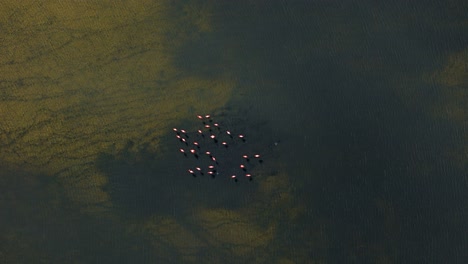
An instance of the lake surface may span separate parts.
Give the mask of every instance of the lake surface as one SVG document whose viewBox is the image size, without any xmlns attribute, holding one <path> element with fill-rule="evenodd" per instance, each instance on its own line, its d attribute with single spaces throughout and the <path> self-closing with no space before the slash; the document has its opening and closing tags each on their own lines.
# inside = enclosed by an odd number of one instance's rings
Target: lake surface
<svg viewBox="0 0 468 264">
<path fill-rule="evenodd" d="M 430 1 L 425 3 L 358 1 L 168 1 L 128 3 L 96 2 L 43 3 L 7 1 L 1 11 L 3 56 L 0 60 L 0 145 L 0 208 L 7 216 L 0 219 L 0 263 L 466 263 L 468 243 L 468 105 L 467 98 L 468 30 L 466 1 Z M 197 115 L 209 114 L 225 128 L 245 135 L 246 142 L 236 141 L 220 155 L 226 175 L 193 177 L 186 169 L 209 164 L 184 157 L 172 128 L 196 131 L 200 125 Z M 233 181 L 230 174 L 241 172 L 235 155 L 261 153 L 263 161 L 248 168 L 254 179 Z M 215 149 L 215 142 L 206 143 Z"/>
</svg>

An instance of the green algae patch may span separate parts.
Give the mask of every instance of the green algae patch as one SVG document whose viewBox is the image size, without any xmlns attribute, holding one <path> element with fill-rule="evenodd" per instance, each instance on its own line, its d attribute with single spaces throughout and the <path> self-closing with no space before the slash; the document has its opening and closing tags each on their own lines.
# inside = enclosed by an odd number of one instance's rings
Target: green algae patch
<svg viewBox="0 0 468 264">
<path fill-rule="evenodd" d="M 248 216 L 237 211 L 220 209 L 204 209 L 199 212 L 196 217 L 202 229 L 210 239 L 209 240 L 214 247 L 223 250 L 223 247 L 218 247 L 215 245 L 223 245 L 227 253 L 235 255 L 249 255 L 255 253 L 264 252 L 269 243 L 274 239 L 276 223 L 273 222 L 272 224 L 266 227 L 260 226 L 256 223 Z"/>
<path fill-rule="evenodd" d="M 154 159 L 162 148 L 161 139 L 180 120 L 194 119 L 196 113 L 209 113 L 224 106 L 231 97 L 236 81 L 228 71 L 208 76 L 202 76 L 182 70 L 174 60 L 184 58 L 181 50 L 212 32 L 210 6 L 197 1 L 174 5 L 171 1 L 125 2 L 115 6 L 112 1 L 88 2 L 75 2 L 67 4 L 10 1 L 3 4 L 0 13 L 0 19 L 6 30 L 0 33 L 7 51 L 0 59 L 0 67 L 2 71 L 0 109 L 2 120 L 0 135 L 2 149 L 0 160 L 9 165 L 44 174 L 57 181 L 65 196 L 78 205 L 79 211 L 101 216 L 107 213 L 117 216 L 116 202 L 106 188 L 110 180 L 109 175 L 96 167 L 99 157 L 107 155 L 123 156 L 128 168 L 135 168 L 134 164 L 155 165 Z M 220 263 L 223 257 L 237 256 L 248 262 L 261 262 L 268 259 L 275 247 L 269 248 L 277 237 L 281 222 L 295 219 L 302 209 L 291 205 L 295 201 L 285 174 L 269 179 L 270 174 L 263 173 L 265 180 L 258 178 L 259 190 L 252 201 L 234 210 L 212 208 L 203 204 L 205 198 L 199 200 L 194 215 L 177 218 L 155 211 L 148 217 L 139 217 L 135 224 L 149 240 L 156 255 L 166 256 L 179 255 L 181 261 L 199 263 L 200 255 L 211 253 L 203 259 L 210 263 Z M 188 189 L 178 200 L 189 199 L 194 190 Z M 141 156 L 143 152 L 155 155 L 152 160 Z M 139 237 L 140 233 L 130 233 L 132 237 Z M 138 173 L 130 170 L 130 176 Z"/>
<path fill-rule="evenodd" d="M 431 74 L 429 80 L 438 84 L 439 86 L 441 96 L 439 98 L 438 104 L 432 108 L 432 115 L 436 118 L 447 119 L 452 121 L 462 127 L 466 125 L 468 118 L 468 91 L 466 88 L 468 85 L 468 49 L 466 49 L 461 52 L 450 54 L 446 59 L 444 66 L 440 69 Z M 447 155 L 453 160 L 458 167 L 466 170 L 468 163 L 468 144 L 462 144 L 454 149 L 447 150 L 446 156 Z M 468 142 L 468 134 L 466 133 L 462 135 L 463 142 Z"/>
<path fill-rule="evenodd" d="M 3 4 L 0 13 L 0 19 L 6 30 L 0 33 L 6 51 L 0 60 L 0 68 L 3 74 L 0 83 L 1 95 L 0 104 L 2 149 L 0 160 L 12 165 L 53 176 L 61 180 L 71 198 L 87 207 L 92 207 L 93 201 L 100 205 L 108 203 L 108 196 L 101 190 L 107 179 L 95 169 L 95 161 L 100 153 L 122 150 L 129 141 L 135 142 L 133 150 L 136 154 L 143 145 L 158 149 L 158 137 L 166 133 L 174 120 L 186 118 L 196 112 L 209 112 L 225 104 L 235 84 L 229 74 L 201 77 L 184 72 L 177 68 L 173 61 L 185 43 L 198 39 L 200 34 L 210 32 L 210 9 L 189 3 L 174 5 L 169 1 L 126 2 L 115 6 L 112 1 L 88 2 L 71 2 L 64 5 L 51 2 L 21 1 L 10 1 Z"/>
<path fill-rule="evenodd" d="M 445 117 L 460 123 L 466 122 L 468 115 L 468 92 L 466 88 L 468 84 L 468 49 L 464 50 L 464 51 L 450 55 L 446 60 L 445 64 L 442 69 L 435 71 L 429 79 L 440 85 L 442 98 L 440 98 L 441 102 L 440 107 L 434 108 L 434 115 L 440 117 Z"/>
<path fill-rule="evenodd" d="M 448 57 L 444 66 L 441 70 L 433 74 L 433 78 L 440 84 L 446 87 L 450 87 L 465 86 L 468 82 L 468 49 L 458 53 L 452 54 Z"/>
<path fill-rule="evenodd" d="M 144 232 L 149 235 L 152 246 L 154 250 L 158 251 L 158 255 L 170 258 L 170 254 L 177 256 L 181 261 L 188 262 L 196 262 L 196 256 L 201 251 L 207 248 L 207 244 L 187 228 L 183 226 L 174 219 L 169 217 L 155 216 L 147 220 L 141 227 Z"/>
</svg>

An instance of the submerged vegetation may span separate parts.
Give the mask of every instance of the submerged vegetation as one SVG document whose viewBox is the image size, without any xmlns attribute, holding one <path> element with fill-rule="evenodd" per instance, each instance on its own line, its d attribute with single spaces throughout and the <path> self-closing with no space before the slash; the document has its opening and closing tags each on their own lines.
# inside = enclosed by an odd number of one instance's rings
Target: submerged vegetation
<svg viewBox="0 0 468 264">
<path fill-rule="evenodd" d="M 271 223 L 264 227 L 248 214 L 257 215 L 253 208 L 271 213 L 275 204 L 254 202 L 243 208 L 229 210 L 203 207 L 203 200 L 191 201 L 187 193 L 167 194 L 168 181 L 157 182 L 166 175 L 157 175 L 158 153 L 162 147 L 160 140 L 170 129 L 172 123 L 196 112 L 209 112 L 226 104 L 236 83 L 230 72 L 218 72 L 214 75 L 201 77 L 179 69 L 176 60 L 181 60 L 180 49 L 199 40 L 201 34 L 208 34 L 212 29 L 210 5 L 193 2 L 178 4 L 168 1 L 112 4 L 108 3 L 70 2 L 66 4 L 11 1 L 2 5 L 1 22 L 6 30 L 2 34 L 4 54 L 0 59 L 0 67 L 2 71 L 0 109 L 2 120 L 0 131 L 1 147 L 0 160 L 11 168 L 21 168 L 28 177 L 20 177 L 18 181 L 37 178 L 36 173 L 55 182 L 51 198 L 37 198 L 44 204 L 34 209 L 43 214 L 41 218 L 31 218 L 27 225 L 34 226 L 55 217 L 57 222 L 68 221 L 76 232 L 86 227 L 68 218 L 80 219 L 104 241 L 111 238 L 111 230 L 119 229 L 122 233 L 114 238 L 121 241 L 117 247 L 110 240 L 104 247 L 108 255 L 116 254 L 120 247 L 130 243 L 128 255 L 140 254 L 145 247 L 156 253 L 140 257 L 171 260 L 173 252 L 181 256 L 180 260 L 198 263 L 200 258 L 210 261 L 232 254 L 252 258 L 261 249 L 263 258 L 267 257 L 268 247 L 273 240 L 278 219 L 269 219 Z M 82 256 L 95 250 L 74 244 L 63 243 L 63 256 L 54 256 L 38 244 L 56 247 L 75 231 L 61 232 L 54 237 L 37 238 L 43 242 L 31 240 L 19 234 L 19 229 L 10 229 L 3 238 L 2 259 L 18 263 L 22 260 L 16 253 L 45 261 L 64 261 L 72 263 L 95 261 Z M 137 188 L 144 186 L 148 172 L 154 173 L 152 183 L 155 188 L 145 190 L 153 196 L 139 197 Z M 140 206 L 148 198 L 155 199 L 155 207 L 146 214 L 139 214 L 130 208 Z M 182 213 L 170 216 L 171 209 L 164 207 L 166 200 L 179 200 L 178 208 Z M 17 210 L 28 210 L 29 202 L 15 197 L 10 197 Z M 82 238 L 88 241 L 93 232 L 84 232 Z M 212 256 L 201 257 L 208 248 L 213 251 Z M 3 185 L 22 191 L 8 181 Z M 114 186 L 124 187 L 128 192 L 119 192 Z M 32 212 L 27 211 L 22 215 L 16 217 L 28 217 Z M 268 195 L 273 191 L 269 188 L 262 195 Z M 135 240 L 147 241 L 133 244 Z M 7 247 L 16 247 L 11 252 Z M 106 229 L 101 225 L 108 222 Z"/>
</svg>

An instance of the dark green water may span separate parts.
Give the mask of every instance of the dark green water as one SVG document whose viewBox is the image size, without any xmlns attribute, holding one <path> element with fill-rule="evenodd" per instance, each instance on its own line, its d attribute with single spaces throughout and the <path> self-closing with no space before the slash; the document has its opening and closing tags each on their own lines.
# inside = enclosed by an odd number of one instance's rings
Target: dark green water
<svg viewBox="0 0 468 264">
<path fill-rule="evenodd" d="M 119 129 L 102 127 L 106 135 L 123 130 L 109 141 L 126 144 L 116 152 L 103 148 L 91 162 L 83 153 L 83 172 L 71 165 L 51 176 L 43 172 L 62 152 L 55 153 L 35 171 L 1 160 L 0 209 L 8 215 L 0 218 L 0 263 L 455 263 L 466 263 L 468 243 L 468 142 L 467 117 L 468 5 L 463 1 L 428 1 L 424 3 L 364 1 L 193 1 L 193 6 L 207 7 L 212 29 L 192 37 L 181 37 L 183 29 L 175 28 L 164 32 L 164 41 L 185 40 L 170 57 L 170 64 L 179 72 L 140 80 L 136 76 L 127 90 L 148 89 L 148 97 L 129 94 L 128 107 L 120 108 Z M 163 132 L 148 142 L 126 137 L 130 120 L 134 119 L 132 101 L 138 101 L 143 108 L 166 103 L 154 99 L 153 85 L 162 85 L 161 98 L 185 76 L 222 81 L 226 75 L 235 77 L 236 85 L 226 106 L 218 110 L 221 121 L 241 130 L 249 137 L 248 145 L 265 155 L 265 164 L 260 167 L 258 180 L 236 184 L 226 179 L 194 179 L 188 174 L 171 131 Z M 141 50 L 131 48 L 131 56 L 159 46 L 146 39 L 137 29 L 158 29 L 160 20 L 134 18 L 137 24 L 124 24 L 132 29 L 128 38 L 112 40 L 112 44 L 141 39 Z M 101 173 L 107 182 L 102 189 L 108 197 L 98 201 L 82 182 L 88 171 Z M 21 143 L 25 133 L 7 133 L 10 124 L 1 126 L 4 150 Z M 138 65 L 139 60 L 125 61 L 123 54 L 100 54 L 106 66 L 108 60 Z M 171 5 L 175 18 L 185 16 L 191 9 L 178 2 Z M 183 100 L 175 102 L 184 116 L 199 114 L 196 106 L 185 109 Z M 171 125 L 192 128 L 190 118 L 169 120 Z M 194 90 L 192 95 L 214 104 L 207 90 Z M 91 146 L 96 143 L 87 135 L 80 136 L 78 142 Z M 99 87 L 99 77 L 83 83 L 87 87 Z M 87 78 L 78 66 L 71 66 L 69 79 L 77 72 Z M 83 200 L 103 211 L 87 212 Z M 13 96 L 4 91 L 1 102 L 5 106 Z M 50 112 L 53 120 L 68 123 L 60 114 Z M 168 121 L 154 113 L 154 123 Z M 21 17 L 24 7 L 20 7 L 11 15 Z M 151 138 L 151 132 L 141 131 L 140 138 Z M 106 30 L 93 31 L 96 36 L 106 36 Z M 80 116 L 80 109 L 70 108 L 73 115 Z M 230 233 L 221 228 L 227 225 L 234 226 Z M 108 78 L 120 80 L 111 70 Z M 34 146 L 48 149 L 43 141 Z M 81 205 L 69 197 L 80 197 Z M 85 110 L 87 100 L 79 97 Z M 32 157 L 23 164 L 35 164 Z M 61 56 L 58 48 L 51 56 Z M 11 38 L 22 39 L 12 31 Z M 96 110 L 96 116 L 108 114 Z M 150 144 L 159 141 L 158 149 Z M 95 26 L 106 28 L 106 22 Z M 72 189 L 77 195 L 66 195 Z"/>
<path fill-rule="evenodd" d="M 460 2 L 443 2 L 434 1 L 418 4 L 405 1 L 378 2 L 282 1 L 273 3 L 259 3 L 248 10 L 241 4 L 222 5 L 218 19 L 224 35 L 207 41 L 219 54 L 232 43 L 239 56 L 234 62 L 225 62 L 238 70 L 241 82 L 256 88 L 234 103 L 240 108 L 248 108 L 251 116 L 261 116 L 271 122 L 271 133 L 281 137 L 281 160 L 286 163 L 301 198 L 307 204 L 308 212 L 290 231 L 295 239 L 286 247 L 297 248 L 307 239 L 312 225 L 325 222 L 323 231 L 329 239 L 327 248 L 310 248 L 310 260 L 321 260 L 325 263 L 463 263 L 468 256 L 463 249 L 467 246 L 467 165 L 458 166 L 455 157 L 446 154 L 466 144 L 466 116 L 463 122 L 437 117 L 441 104 L 453 104 L 444 100 L 451 89 L 425 77 L 443 67 L 447 56 L 467 49 L 468 36 L 463 10 L 467 11 L 467 5 Z"/>
</svg>

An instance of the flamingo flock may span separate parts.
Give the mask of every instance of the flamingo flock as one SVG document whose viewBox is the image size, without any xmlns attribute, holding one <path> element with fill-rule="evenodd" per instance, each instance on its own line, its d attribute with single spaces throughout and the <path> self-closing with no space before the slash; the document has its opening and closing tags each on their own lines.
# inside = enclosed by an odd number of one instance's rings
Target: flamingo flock
<svg viewBox="0 0 468 264">
<path fill-rule="evenodd" d="M 263 163 L 262 157 L 259 153 L 247 151 L 247 137 L 243 134 L 233 132 L 219 123 L 214 121 L 211 115 L 208 114 L 204 115 L 196 115 L 201 123 L 199 127 L 194 132 L 190 132 L 184 129 L 174 128 L 175 138 L 180 142 L 179 151 L 184 158 L 191 159 L 195 161 L 190 163 L 194 166 L 187 169 L 187 172 L 194 177 L 210 176 L 215 179 L 218 176 L 228 177 L 232 181 L 237 182 L 241 179 L 253 180 L 252 168 L 259 164 Z"/>
</svg>

